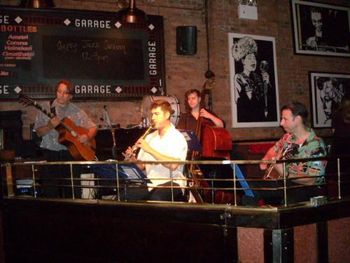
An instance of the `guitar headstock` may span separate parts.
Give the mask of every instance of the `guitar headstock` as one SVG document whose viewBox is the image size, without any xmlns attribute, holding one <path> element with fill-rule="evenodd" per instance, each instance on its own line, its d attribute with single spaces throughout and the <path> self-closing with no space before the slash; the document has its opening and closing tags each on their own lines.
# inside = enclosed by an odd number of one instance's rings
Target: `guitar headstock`
<svg viewBox="0 0 350 263">
<path fill-rule="evenodd" d="M 45 110 L 43 107 L 34 100 L 27 96 L 23 94 L 20 94 L 19 97 L 19 102 L 26 106 L 33 106 L 44 113 L 45 114 L 49 117 L 53 117 L 53 115 Z"/>
<path fill-rule="evenodd" d="M 37 103 L 33 100 L 27 96 L 23 94 L 20 94 L 19 97 L 19 102 L 26 106 L 36 106 Z"/>
</svg>

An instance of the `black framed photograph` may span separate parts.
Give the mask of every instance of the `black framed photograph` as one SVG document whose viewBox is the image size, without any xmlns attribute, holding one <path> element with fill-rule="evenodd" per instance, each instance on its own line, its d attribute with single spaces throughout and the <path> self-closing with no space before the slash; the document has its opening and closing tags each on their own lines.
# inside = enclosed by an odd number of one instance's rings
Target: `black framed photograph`
<svg viewBox="0 0 350 263">
<path fill-rule="evenodd" d="M 229 45 L 230 83 L 231 96 L 232 124 L 232 128 L 251 127 L 272 127 L 279 126 L 279 104 L 276 57 L 275 44 L 275 40 L 273 37 L 252 35 L 233 33 L 228 33 Z"/>
<path fill-rule="evenodd" d="M 317 72 L 309 72 L 310 83 L 311 93 L 312 117 L 312 123 L 313 127 L 318 128 L 326 128 L 332 126 L 332 121 L 333 113 L 337 110 L 344 95 L 350 93 L 350 74 L 329 73 Z"/>
<path fill-rule="evenodd" d="M 350 35 L 349 14 L 350 8 L 339 6 L 319 3 L 306 1 L 291 0 L 292 6 L 294 41 L 295 52 L 298 54 L 323 55 L 330 56 L 340 56 L 349 57 L 350 55 L 349 41 Z"/>
</svg>

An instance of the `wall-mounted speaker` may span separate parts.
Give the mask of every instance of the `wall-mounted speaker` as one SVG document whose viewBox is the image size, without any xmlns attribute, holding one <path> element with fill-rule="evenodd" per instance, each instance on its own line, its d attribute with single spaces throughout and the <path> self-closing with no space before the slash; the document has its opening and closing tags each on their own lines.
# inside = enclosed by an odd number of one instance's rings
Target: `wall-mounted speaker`
<svg viewBox="0 0 350 263">
<path fill-rule="evenodd" d="M 178 26 L 176 29 L 176 51 L 178 55 L 192 55 L 196 54 L 197 50 L 197 27 L 195 26 Z"/>
</svg>

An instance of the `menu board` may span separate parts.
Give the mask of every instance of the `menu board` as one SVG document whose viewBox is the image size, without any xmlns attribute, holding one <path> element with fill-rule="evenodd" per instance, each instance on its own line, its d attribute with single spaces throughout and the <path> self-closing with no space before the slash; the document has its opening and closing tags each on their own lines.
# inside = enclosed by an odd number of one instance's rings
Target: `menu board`
<svg viewBox="0 0 350 263">
<path fill-rule="evenodd" d="M 147 24 L 123 24 L 117 18 L 115 13 L 109 12 L 84 11 L 61 9 L 28 9 L 12 7 L 4 7 L 0 11 L 0 100 L 7 100 L 16 99 L 21 92 L 35 99 L 48 99 L 54 97 L 55 86 L 60 79 L 69 79 L 75 85 L 75 99 L 96 99 L 140 98 L 146 95 L 165 95 L 165 86 L 163 28 L 163 20 L 161 16 L 147 16 Z"/>
</svg>

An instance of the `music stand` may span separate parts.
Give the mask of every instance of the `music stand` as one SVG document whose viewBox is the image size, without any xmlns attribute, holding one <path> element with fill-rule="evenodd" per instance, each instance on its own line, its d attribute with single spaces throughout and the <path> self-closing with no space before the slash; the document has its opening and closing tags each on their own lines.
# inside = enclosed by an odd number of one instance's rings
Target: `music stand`
<svg viewBox="0 0 350 263">
<path fill-rule="evenodd" d="M 147 184 L 149 181 L 144 173 L 140 170 L 138 166 L 134 164 L 96 164 L 91 166 L 92 170 L 97 178 L 99 179 L 98 181 L 99 189 L 97 195 L 99 197 L 107 195 L 116 195 L 117 191 L 116 187 L 117 185 L 117 178 L 118 178 L 121 191 L 123 194 L 124 199 L 127 199 L 127 195 L 131 188 L 139 187 L 147 190 Z M 117 173 L 116 166 L 118 166 L 118 171 Z"/>
<path fill-rule="evenodd" d="M 201 152 L 202 149 L 201 144 L 198 138 L 194 132 L 189 130 L 180 130 L 181 134 L 182 133 L 186 140 L 188 145 L 188 151 L 191 152 L 195 151 L 197 152 Z"/>
<path fill-rule="evenodd" d="M 93 171 L 99 178 L 110 179 L 116 179 L 117 177 L 124 182 L 126 181 L 131 182 L 147 183 L 147 179 L 148 180 L 146 176 L 143 172 L 137 165 L 133 164 L 94 164 L 96 165 L 91 165 L 91 167 Z M 116 166 L 118 166 L 118 174 L 116 171 Z"/>
<path fill-rule="evenodd" d="M 133 164 L 120 164 L 119 166 L 120 172 L 119 170 L 120 175 L 124 178 L 124 177 L 131 182 L 137 182 L 145 184 L 148 184 L 146 183 L 150 181 L 149 180 L 144 173 L 137 165 Z"/>
</svg>

